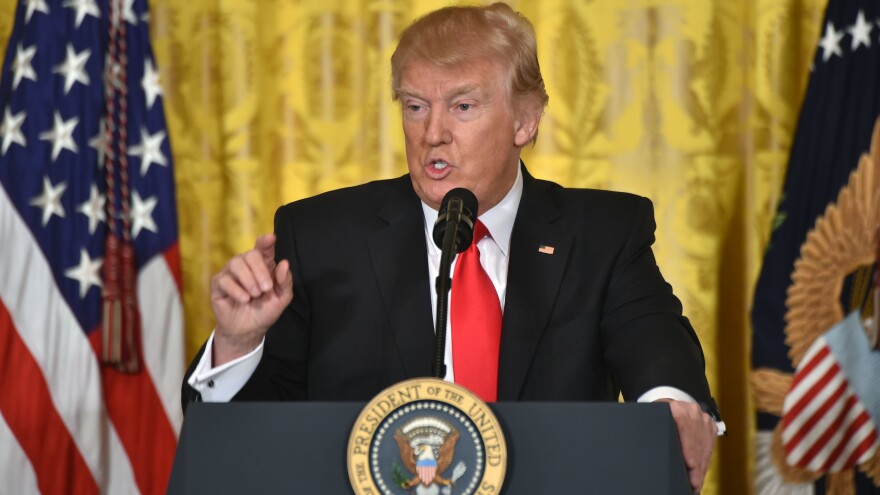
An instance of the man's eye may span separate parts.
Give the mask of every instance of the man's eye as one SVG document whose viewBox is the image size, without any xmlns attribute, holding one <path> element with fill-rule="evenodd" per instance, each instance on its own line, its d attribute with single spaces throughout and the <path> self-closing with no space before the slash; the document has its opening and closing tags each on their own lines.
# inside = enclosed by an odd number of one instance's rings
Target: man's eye
<svg viewBox="0 0 880 495">
<path fill-rule="evenodd" d="M 461 103 L 459 104 L 458 105 L 458 109 L 462 111 L 467 111 L 471 109 L 472 109 L 473 105 L 468 103 Z"/>
<path fill-rule="evenodd" d="M 408 110 L 412 112 L 417 112 L 422 109 L 422 106 L 421 105 L 411 104 L 407 106 Z"/>
</svg>

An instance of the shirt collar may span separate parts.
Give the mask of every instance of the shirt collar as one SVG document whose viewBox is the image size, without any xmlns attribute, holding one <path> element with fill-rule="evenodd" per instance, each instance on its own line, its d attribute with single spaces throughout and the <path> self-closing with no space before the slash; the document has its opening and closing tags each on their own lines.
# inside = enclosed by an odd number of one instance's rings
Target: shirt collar
<svg viewBox="0 0 880 495">
<path fill-rule="evenodd" d="M 515 181 L 510 190 L 498 204 L 482 214 L 479 218 L 487 228 L 493 240 L 506 258 L 508 256 L 512 231 L 523 190 L 522 165 L 520 162 Z M 433 238 L 431 232 L 439 212 L 422 202 L 422 207 L 425 220 L 426 233 L 429 239 Z M 432 249 L 439 250 L 434 243 L 430 242 Z"/>
</svg>

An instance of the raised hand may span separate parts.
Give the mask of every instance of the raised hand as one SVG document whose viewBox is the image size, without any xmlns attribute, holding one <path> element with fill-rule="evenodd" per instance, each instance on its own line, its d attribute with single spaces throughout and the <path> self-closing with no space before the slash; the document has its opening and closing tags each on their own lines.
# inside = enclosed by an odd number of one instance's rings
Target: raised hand
<svg viewBox="0 0 880 495">
<path fill-rule="evenodd" d="M 214 335 L 213 352 L 213 365 L 218 366 L 248 353 L 257 347 L 270 326 L 276 322 L 293 297 L 292 277 L 287 259 L 275 264 L 275 234 L 266 234 L 258 238 L 253 249 L 232 258 L 227 264 L 211 281 L 211 301 L 217 324 Z"/>
</svg>

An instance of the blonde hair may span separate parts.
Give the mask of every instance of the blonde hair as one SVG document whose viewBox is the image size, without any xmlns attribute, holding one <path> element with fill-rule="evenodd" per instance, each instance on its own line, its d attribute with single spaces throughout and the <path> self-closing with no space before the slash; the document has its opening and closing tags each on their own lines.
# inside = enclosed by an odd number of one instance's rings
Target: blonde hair
<svg viewBox="0 0 880 495">
<path fill-rule="evenodd" d="M 393 100 L 399 100 L 402 70 L 409 60 L 420 59 L 442 66 L 452 66 L 478 58 L 488 58 L 502 62 L 508 71 L 508 89 L 515 102 L 525 99 L 544 108 L 547 104 L 548 98 L 538 62 L 535 35 L 532 24 L 526 18 L 504 3 L 495 3 L 488 6 L 451 6 L 432 12 L 418 19 L 403 31 L 398 45 L 391 58 Z"/>
</svg>

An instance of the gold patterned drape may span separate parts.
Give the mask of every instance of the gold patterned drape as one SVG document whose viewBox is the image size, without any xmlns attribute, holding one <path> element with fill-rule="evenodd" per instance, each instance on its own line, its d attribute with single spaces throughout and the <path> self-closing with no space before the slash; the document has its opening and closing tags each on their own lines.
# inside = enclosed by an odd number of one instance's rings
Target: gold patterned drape
<svg viewBox="0 0 880 495">
<path fill-rule="evenodd" d="M 656 253 L 660 265 L 698 331 L 707 357 L 707 374 L 732 434 L 721 440 L 704 493 L 742 494 L 751 492 L 752 423 L 746 383 L 749 359 L 748 307 L 784 175 L 787 157 L 826 0 L 526 0 L 509 2 L 534 22 L 550 100 L 537 144 L 523 156 L 532 174 L 570 186 L 625 190 L 653 199 L 658 223 Z M 389 59 L 401 29 L 416 16 L 448 3 L 440 0 L 151 0 L 151 29 L 164 95 L 177 181 L 188 356 L 192 356 L 213 328 L 208 291 L 210 277 L 234 254 L 249 248 L 258 234 L 272 230 L 273 211 L 281 204 L 331 189 L 401 174 L 406 171 L 399 111 L 389 96 Z M 6 0 L 0 13 L 0 44 L 6 45 L 16 1 Z"/>
</svg>

